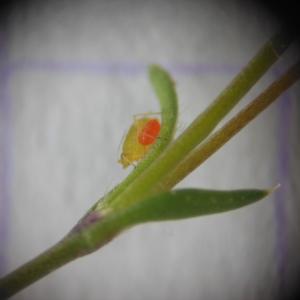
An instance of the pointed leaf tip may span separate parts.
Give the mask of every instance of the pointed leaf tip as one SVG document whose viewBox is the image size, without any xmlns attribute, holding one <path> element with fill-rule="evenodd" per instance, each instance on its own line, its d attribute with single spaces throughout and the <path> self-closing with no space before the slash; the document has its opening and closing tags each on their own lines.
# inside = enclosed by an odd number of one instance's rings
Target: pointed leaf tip
<svg viewBox="0 0 300 300">
<path fill-rule="evenodd" d="M 246 190 L 219 191 L 213 190 L 191 189 L 182 189 L 167 192 L 145 199 L 133 205 L 128 212 L 128 216 L 131 220 L 130 224 L 135 224 L 153 221 L 161 221 L 181 219 L 194 217 L 218 213 L 230 211 L 253 203 L 265 197 L 269 194 L 269 191 L 252 189 Z"/>
</svg>

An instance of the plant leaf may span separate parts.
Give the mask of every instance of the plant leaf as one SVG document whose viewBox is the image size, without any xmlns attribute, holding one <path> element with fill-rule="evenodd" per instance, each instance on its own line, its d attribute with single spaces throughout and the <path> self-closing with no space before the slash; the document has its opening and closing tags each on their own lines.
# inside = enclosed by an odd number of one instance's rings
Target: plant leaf
<svg viewBox="0 0 300 300">
<path fill-rule="evenodd" d="M 161 143 L 168 143 L 172 138 L 175 132 L 178 113 L 178 105 L 177 96 L 175 88 L 175 84 L 168 72 L 158 65 L 150 65 L 148 70 L 149 74 L 149 78 L 153 88 L 160 103 L 161 111 L 162 122 L 161 139 L 162 139 Z"/>
<path fill-rule="evenodd" d="M 267 196 L 272 190 L 260 190 L 256 189 L 234 190 L 224 191 L 197 189 L 190 188 L 170 191 L 155 195 L 141 200 L 127 207 L 112 211 L 104 216 L 101 220 L 79 232 L 86 242 L 85 249 L 81 253 L 84 255 L 95 250 L 125 230 L 135 225 L 148 222 L 159 221 L 164 221 L 182 219 L 230 211 L 253 203 Z"/>
<path fill-rule="evenodd" d="M 138 202 L 131 206 L 125 214 L 131 224 L 135 224 L 153 221 L 160 221 L 181 219 L 195 217 L 212 214 L 230 211 L 253 203 L 265 197 L 270 193 L 266 190 L 251 189 L 222 191 L 197 189 L 181 189 L 162 193 L 145 199 Z"/>
<path fill-rule="evenodd" d="M 141 175 L 144 171 L 164 150 L 172 140 L 175 132 L 178 113 L 178 104 L 174 81 L 166 70 L 157 65 L 150 65 L 148 72 L 149 72 L 149 78 L 160 103 L 162 125 L 159 137 L 160 137 L 147 155 L 127 177 L 124 181 L 93 206 L 90 211 L 103 210 L 107 209 L 117 196 L 123 192 L 135 179 Z"/>
<path fill-rule="evenodd" d="M 175 133 L 178 114 L 178 103 L 174 80 L 172 78 L 168 72 L 158 65 L 150 65 L 148 69 L 148 75 L 153 88 L 158 99 L 160 104 L 161 116 L 162 124 L 160 133 L 159 138 L 156 142 L 147 156 L 139 163 L 137 167 L 132 173 L 138 175 L 152 163 L 168 145 L 172 140 Z"/>
</svg>

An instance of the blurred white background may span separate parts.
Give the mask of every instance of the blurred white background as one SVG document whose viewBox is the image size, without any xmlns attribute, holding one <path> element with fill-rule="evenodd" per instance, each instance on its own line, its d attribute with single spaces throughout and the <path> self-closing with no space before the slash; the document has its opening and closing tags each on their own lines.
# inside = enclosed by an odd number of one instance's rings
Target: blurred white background
<svg viewBox="0 0 300 300">
<path fill-rule="evenodd" d="M 160 110 L 147 78 L 147 64 L 160 63 L 171 72 L 177 84 L 180 106 L 179 133 L 202 111 L 256 52 L 278 29 L 274 20 L 259 7 L 251 6 L 240 1 L 117 1 L 32 1 L 30 5 L 15 7 L 11 14 L 8 30 L 3 37 L 1 47 L 6 49 L 7 67 L 1 78 L 1 188 L 0 192 L 1 230 L 1 273 L 9 272 L 57 242 L 78 220 L 93 203 L 128 174 L 117 162 L 122 138 L 132 121 L 132 114 Z M 18 294 L 12 299 L 91 299 L 123 300 L 178 299 L 230 300 L 239 299 L 275 299 L 283 288 L 289 288 L 299 272 L 299 220 L 295 195 L 299 195 L 296 164 L 299 160 L 299 124 L 297 120 L 299 83 L 200 168 L 178 186 L 222 189 L 271 187 L 280 182 L 283 186 L 277 193 L 257 204 L 229 213 L 182 221 L 150 224 L 137 227 L 125 233 L 97 252 L 67 265 Z M 243 106 L 276 77 L 276 71 L 285 70 L 293 59 L 293 47 L 256 86 L 234 112 Z"/>
</svg>

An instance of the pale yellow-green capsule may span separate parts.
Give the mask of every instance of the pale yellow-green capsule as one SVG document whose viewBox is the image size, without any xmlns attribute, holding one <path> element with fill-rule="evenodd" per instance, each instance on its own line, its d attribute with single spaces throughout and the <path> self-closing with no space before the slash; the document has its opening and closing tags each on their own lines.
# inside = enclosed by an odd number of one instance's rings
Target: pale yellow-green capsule
<svg viewBox="0 0 300 300">
<path fill-rule="evenodd" d="M 134 122 L 131 126 L 126 136 L 123 144 L 121 156 L 119 162 L 125 168 L 142 159 L 147 153 L 155 142 L 159 133 L 160 129 L 160 123 L 158 119 L 150 118 L 141 118 L 139 119 L 134 119 Z"/>
</svg>

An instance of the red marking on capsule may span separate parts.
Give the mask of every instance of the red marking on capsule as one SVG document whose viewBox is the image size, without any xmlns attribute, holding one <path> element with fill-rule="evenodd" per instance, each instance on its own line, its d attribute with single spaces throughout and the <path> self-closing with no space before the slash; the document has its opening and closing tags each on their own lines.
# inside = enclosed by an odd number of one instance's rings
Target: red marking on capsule
<svg viewBox="0 0 300 300">
<path fill-rule="evenodd" d="M 138 136 L 138 142 L 143 145 L 150 145 L 154 143 L 160 132 L 160 123 L 158 119 L 149 119 L 149 120 L 141 130 Z"/>
</svg>

